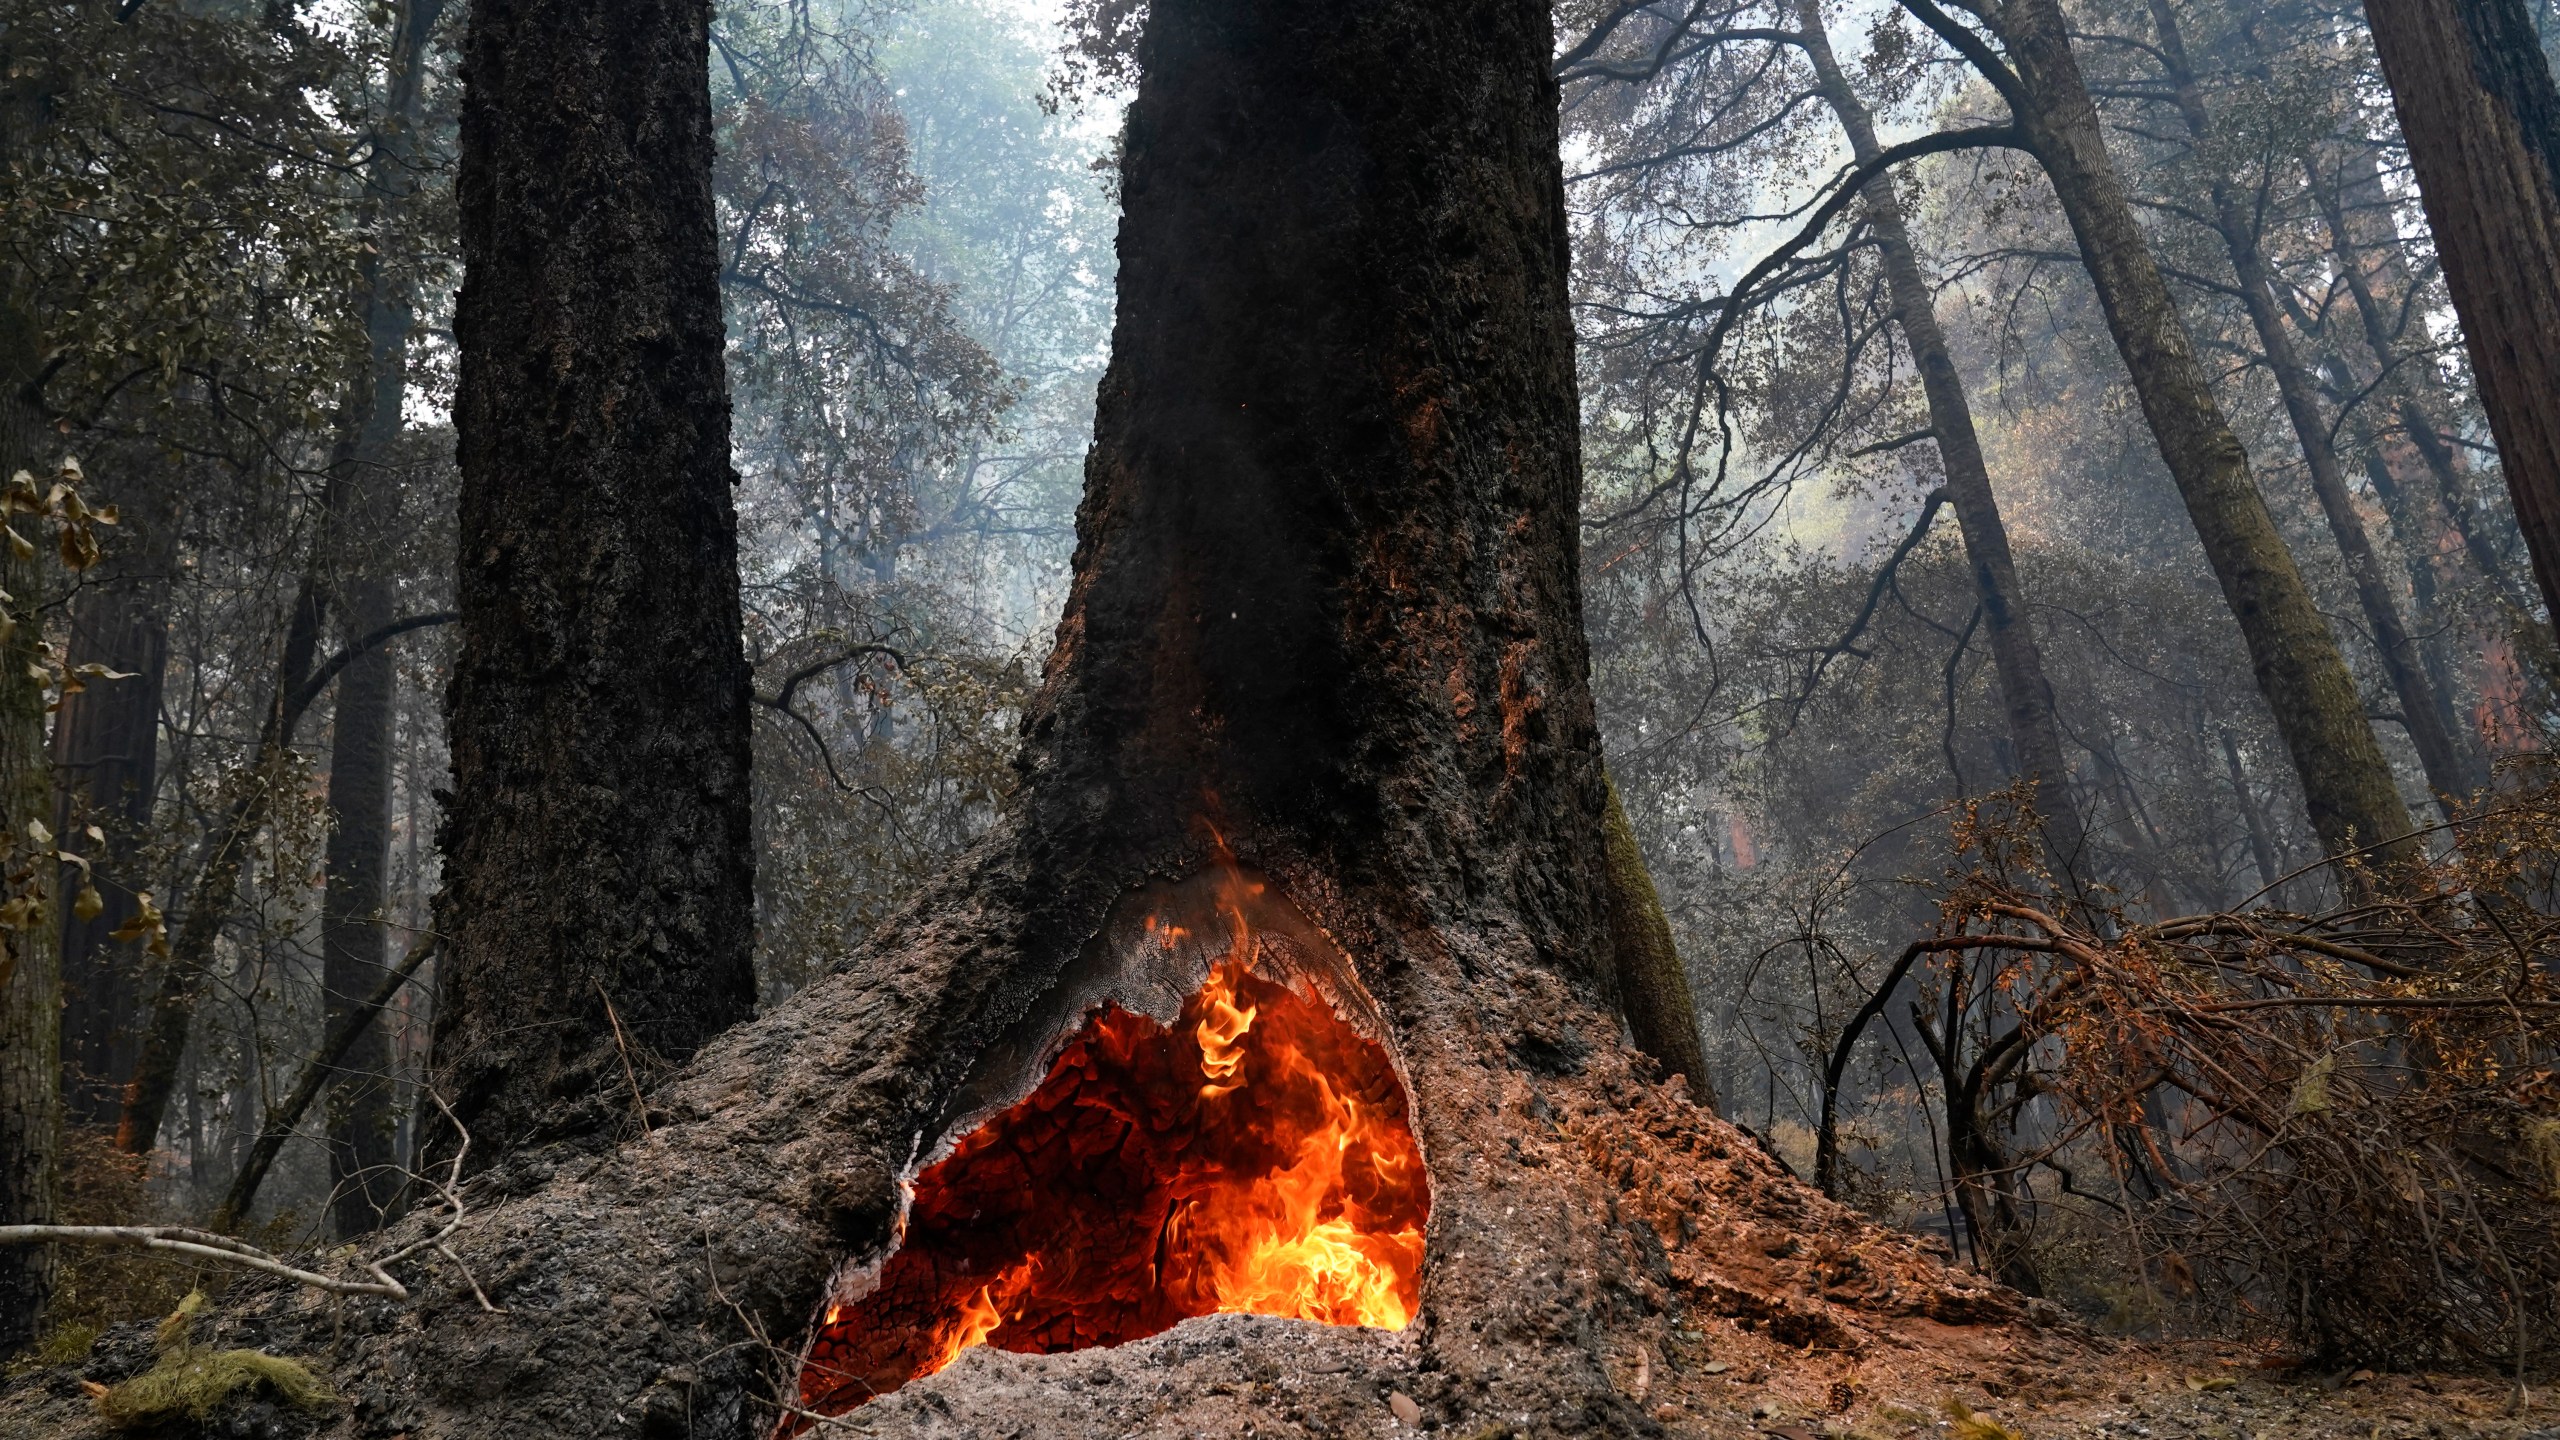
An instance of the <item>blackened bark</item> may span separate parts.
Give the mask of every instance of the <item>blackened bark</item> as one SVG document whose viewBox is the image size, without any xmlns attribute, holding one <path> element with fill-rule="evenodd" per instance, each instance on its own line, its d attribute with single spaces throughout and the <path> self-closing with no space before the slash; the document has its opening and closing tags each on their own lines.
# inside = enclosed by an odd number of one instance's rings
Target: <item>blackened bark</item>
<svg viewBox="0 0 2560 1440">
<path fill-rule="evenodd" d="M 51 777 L 46 750 L 46 695 L 29 670 L 41 662 L 43 549 L 25 557 L 0 544 L 0 583 L 8 632 L 0 641 L 0 828 L 0 897 L 25 909 L 0 928 L 0 1224 L 51 1223 L 55 1214 L 60 1130 L 58 933 L 52 908 L 55 863 L 27 828 L 51 820 Z M 42 447 L 50 437 L 27 392 L 38 371 L 36 333 L 12 274 L 0 270 L 0 481 L 20 470 L 50 478 Z M 13 1355 L 35 1340 L 54 1287 L 55 1258 L 50 1246 L 0 1251 L 0 1357 Z"/>
<path fill-rule="evenodd" d="M 2313 491 L 2335 542 L 2431 790 L 2450 808 L 2468 800 L 2486 781 L 2469 748 L 2445 721 L 2450 711 L 2434 685 L 2347 484 L 2326 417 L 2321 413 L 2315 380 L 2287 330 L 2256 229 L 2239 194 L 2205 154 L 2212 135 L 2211 120 L 2184 47 L 2183 34 L 2169 0 L 2149 0 L 2161 58 L 2200 164 L 2205 166 L 2214 219 L 2247 312 L 2305 460 Z"/>
<path fill-rule="evenodd" d="M 2022 594 L 2007 534 L 1972 419 L 1968 397 L 1942 329 L 1891 176 L 1868 184 L 1862 203 L 1879 241 L 1897 327 L 1903 332 L 1921 381 L 1949 500 L 1956 514 L 1995 663 L 2002 705 L 2020 776 L 2037 782 L 2035 806 L 2044 820 L 2046 847 L 2057 876 L 2086 873 L 2086 830 L 2070 784 L 2070 769 L 2034 632 L 2020 612 Z M 1817 0 L 1797 0 L 1801 33 L 1823 97 L 1847 134 L 1856 163 L 1870 164 L 1882 153 L 1872 115 L 1838 66 Z"/>
<path fill-rule="evenodd" d="M 88 681 L 83 690 L 64 697 L 55 720 L 52 745 L 57 784 L 53 829 L 65 837 L 95 824 L 107 839 L 74 845 L 91 859 L 91 876 L 104 908 L 85 920 L 71 906 L 60 907 L 64 994 L 61 1026 L 66 1115 L 75 1124 L 102 1126 L 114 1123 L 136 1056 L 142 984 L 140 946 L 107 938 L 135 916 L 138 892 L 148 888 L 142 858 L 156 798 L 159 718 L 167 665 L 167 603 L 177 524 L 168 498 L 149 486 L 120 490 L 121 537 L 72 604 L 66 660 L 73 669 L 96 663 L 131 678 Z M 61 883 L 76 884 L 77 871 L 66 871 Z"/>
<path fill-rule="evenodd" d="M 2014 70 L 2008 95 L 2065 212 L 2151 430 L 2249 650 L 2254 673 L 2300 779 L 2312 828 L 2330 855 L 2370 846 L 2378 867 L 2390 871 L 2416 858 L 2411 823 L 2344 660 L 2254 482 L 2246 452 L 2221 411 L 2125 194 L 2055 0 L 2008 0 L 1987 14 Z"/>
<path fill-rule="evenodd" d="M 2489 418 L 2517 518 L 2549 613 L 2560 621 L 2560 99 L 2523 0 L 2369 0 L 2367 16 L 2470 355 L 2483 409 Z"/>
<path fill-rule="evenodd" d="M 434 1041 L 433 1079 L 486 1160 L 531 1137 L 590 1127 L 629 1108 L 613 1016 L 644 1075 L 752 1012 L 752 853 L 748 836 L 749 678 L 743 652 L 712 195 L 707 0 L 476 0 L 466 36 L 459 195 L 465 279 L 459 298 L 460 652 L 447 706 L 455 793 L 441 838 L 447 866 L 435 918 L 447 941 Z"/>
<path fill-rule="evenodd" d="M 601 1153 L 577 1140 L 520 1148 L 492 1168 L 452 1246 L 505 1311 L 483 1312 L 450 1264 L 419 1269 L 414 1303 L 271 1311 L 296 1347 L 332 1347 L 332 1379 L 367 1407 L 340 1430 L 395 1425 L 418 1439 L 612 1433 L 694 1437 L 767 1435 L 831 1276 L 891 1243 L 901 1181 L 958 1126 L 991 1046 L 1042 1046 L 1058 985 L 1126 897 L 1232 850 L 1349 956 L 1404 1077 L 1433 1190 L 1420 1317 L 1399 1343 L 1354 1330 L 1217 1316 L 1152 1349 L 1172 1368 L 1144 1423 L 1165 1433 L 1231 1433 L 1235 1381 L 1283 1336 L 1302 1365 L 1298 1401 L 1374 1413 L 1395 1364 L 1427 1369 L 1451 1434 L 1524 1413 L 1569 1414 L 1589 1433 L 1640 1434 L 1651 1423 L 1609 1375 L 1684 1294 L 1814 1339 L 1859 1337 L 1842 1297 L 1946 1317 L 2008 1314 L 2005 1302 L 1909 1262 L 1910 1243 L 1859 1228 L 1860 1275 L 1807 1301 L 1723 1276 L 1703 1254 L 1729 1224 L 1854 1226 L 1614 1043 L 1603 776 L 1579 612 L 1577 418 L 1549 11 L 1543 0 L 1155 0 L 1125 137 L 1118 309 L 1065 617 L 1025 726 L 1021 790 L 990 836 L 836 972 L 710 1044 L 648 1097 L 650 1130 Z M 1127 1387 L 1024 1386 L 1019 1417 L 960 1430 L 1086 1440 L 1128 1435 Z M 918 1434 L 988 1395 L 967 1362 L 863 1418 L 879 1434 Z"/>
</svg>

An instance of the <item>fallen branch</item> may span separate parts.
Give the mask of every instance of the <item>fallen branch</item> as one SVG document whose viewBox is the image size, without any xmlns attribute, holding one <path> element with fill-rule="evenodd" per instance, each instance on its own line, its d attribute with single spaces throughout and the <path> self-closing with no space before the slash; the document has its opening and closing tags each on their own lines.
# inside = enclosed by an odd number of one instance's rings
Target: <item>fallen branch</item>
<svg viewBox="0 0 2560 1440">
<path fill-rule="evenodd" d="M 295 1267 L 260 1249 L 213 1232 L 178 1226 L 0 1225 L 0 1245 L 61 1244 L 140 1248 L 242 1267 L 286 1279 L 333 1294 L 378 1296 L 405 1301 L 411 1293 L 374 1264 L 368 1267 L 377 1278 L 370 1281 L 341 1280 Z"/>
</svg>

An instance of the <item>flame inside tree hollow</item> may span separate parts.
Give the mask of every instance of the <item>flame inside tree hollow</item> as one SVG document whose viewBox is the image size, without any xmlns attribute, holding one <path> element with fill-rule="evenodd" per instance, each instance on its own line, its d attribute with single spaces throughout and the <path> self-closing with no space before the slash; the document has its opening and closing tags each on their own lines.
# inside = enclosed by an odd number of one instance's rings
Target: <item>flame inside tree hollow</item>
<svg viewBox="0 0 2560 1440">
<path fill-rule="evenodd" d="M 1027 1097 L 991 1117 L 915 1178 L 905 1234 L 867 1295 L 829 1308 L 800 1376 L 803 1408 L 837 1414 L 943 1367 L 973 1345 L 1045 1354 L 1137 1340 L 1195 1316 L 1234 1311 L 1402 1330 L 1416 1314 L 1429 1194 L 1403 1086 L 1384 1048 L 1344 1020 L 1311 983 L 1270 964 L 1248 910 L 1258 887 L 1230 874 L 1220 885 L 1225 948 L 1170 1025 L 1110 1002 L 1093 1009 Z M 1169 947 L 1198 938 L 1149 914 L 1146 938 Z"/>
</svg>

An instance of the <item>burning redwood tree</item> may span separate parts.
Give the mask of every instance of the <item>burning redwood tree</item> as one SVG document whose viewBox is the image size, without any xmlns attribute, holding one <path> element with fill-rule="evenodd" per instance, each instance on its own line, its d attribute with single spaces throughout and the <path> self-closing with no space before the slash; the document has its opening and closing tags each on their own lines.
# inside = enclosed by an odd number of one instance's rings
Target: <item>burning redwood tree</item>
<svg viewBox="0 0 2560 1440">
<path fill-rule="evenodd" d="M 1025 733 L 1019 799 L 991 836 L 863 953 L 792 1001 L 721 1036 L 635 1105 L 619 1144 L 517 1143 L 451 1206 L 405 1224 L 453 1232 L 408 1299 L 268 1310 L 267 1340 L 305 1350 L 347 1397 L 344 1433 L 424 1436 L 772 1434 L 857 1405 L 875 1430 L 954 1413 L 986 1432 L 1060 1436 L 1337 1426 L 1356 1413 L 1629 1435 L 1710 1400 L 1701 1347 L 1774 1343 L 1848 1355 L 1900 1318 L 1995 1319 L 2014 1303 L 1797 1187 L 1620 1039 L 1603 774 L 1579 614 L 1577 421 L 1550 23 L 1544 0 L 1155 0 L 1126 138 L 1119 306 L 1065 616 Z M 1137 1341 L 1069 1359 L 1039 1353 Z"/>
</svg>

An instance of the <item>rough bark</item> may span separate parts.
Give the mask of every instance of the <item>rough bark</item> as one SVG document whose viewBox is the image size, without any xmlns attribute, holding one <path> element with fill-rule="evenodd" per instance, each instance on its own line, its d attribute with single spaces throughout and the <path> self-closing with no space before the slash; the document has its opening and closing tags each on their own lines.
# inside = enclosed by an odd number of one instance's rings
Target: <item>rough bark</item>
<svg viewBox="0 0 2560 1440">
<path fill-rule="evenodd" d="M 2009 0 L 1988 14 L 2015 73 L 2006 81 L 2008 97 L 2062 205 L 2142 409 L 2250 653 L 2253 672 L 2300 780 L 2312 829 L 2332 856 L 2369 845 L 2379 868 L 2389 870 L 2416 858 L 2409 818 L 2344 661 L 2254 481 L 2245 450 L 2221 410 L 2123 190 L 2055 0 Z"/>
<path fill-rule="evenodd" d="M 148 888 L 142 857 L 157 793 L 158 725 L 167 665 L 167 580 L 175 554 L 176 519 L 168 498 L 149 485 L 119 489 L 120 539 L 72 602 L 66 662 L 73 669 L 97 663 L 132 678 L 90 681 L 82 691 L 65 697 L 55 719 L 52 750 L 57 779 L 53 829 L 66 837 L 94 823 L 108 838 L 76 846 L 91 858 L 91 876 L 104 907 L 90 919 L 62 906 L 60 943 L 65 994 L 61 1024 L 66 1116 L 77 1125 L 113 1124 L 135 1061 L 142 982 L 140 946 L 107 939 L 136 914 L 138 891 Z"/>
<path fill-rule="evenodd" d="M 0 863 L 6 899 L 30 906 L 22 918 L 0 929 L 0 1224 L 53 1222 L 58 1170 L 60 994 L 59 939 L 52 907 L 54 862 L 28 829 L 52 819 L 51 775 L 46 750 L 46 696 L 29 668 L 39 663 L 44 550 L 24 557 L 0 545 L 0 583 L 9 630 L 0 644 Z M 27 392 L 38 370 L 38 337 L 14 275 L 0 270 L 0 480 L 21 469 L 49 477 L 44 447 L 50 437 Z M 35 1339 L 53 1289 L 55 1258 L 49 1246 L 0 1251 L 0 1356 L 12 1355 Z"/>
<path fill-rule="evenodd" d="M 434 1035 L 433 1081 L 488 1159 L 531 1137 L 586 1128 L 629 1109 L 622 1074 L 676 1061 L 753 1010 L 748 673 L 743 651 L 713 199 L 707 0 L 480 0 L 469 13 L 461 126 L 460 216 L 466 279 L 457 300 L 461 646 L 447 706 L 455 794 L 442 833 L 445 885 L 434 913 L 448 942 Z"/>
<path fill-rule="evenodd" d="M 2480 399 L 2496 440 L 2513 505 L 2549 615 L 2560 620 L 2560 202 L 2560 99 L 2523 0 L 2370 0 L 2367 16 L 2472 363 Z"/>
<path fill-rule="evenodd" d="M 2184 46 L 2183 33 L 2169 0 L 2149 0 L 2161 60 L 2200 166 L 2205 169 L 2216 231 L 2222 241 L 2243 302 L 2303 457 L 2314 494 L 2337 548 L 2431 791 L 2450 808 L 2465 802 L 2487 781 L 2470 749 L 2450 724 L 2450 707 L 2433 682 L 2346 480 L 2327 418 L 2321 413 L 2317 382 L 2297 350 L 2286 325 L 2256 229 L 2239 194 L 2206 152 L 2213 139 L 2211 119 Z"/>
<path fill-rule="evenodd" d="M 1608 786 L 1604 836 L 1607 849 L 1608 897 L 1615 990 L 1636 1048 L 1658 1061 L 1665 1073 L 1684 1077 L 1689 1095 L 1699 1105 L 1713 1110 L 1717 1100 L 1701 1042 L 1693 989 L 1644 856 L 1613 781 Z"/>
<path fill-rule="evenodd" d="M 383 253 L 406 228 L 426 48 L 445 0 L 410 0 L 401 10 L 388 63 L 389 82 L 369 181 L 376 243 L 358 287 L 368 344 L 351 387 L 337 478 L 351 490 L 340 535 L 331 538 L 344 590 L 340 628 L 351 643 L 393 620 L 392 556 L 401 504 L 397 478 L 387 467 L 402 425 L 413 309 L 405 283 L 383 266 Z M 397 666 L 388 648 L 374 648 L 351 662 L 336 681 L 328 801 L 333 822 L 326 854 L 322 926 L 325 1023 L 332 1033 L 352 1019 L 381 985 L 385 972 Z M 342 1238 L 375 1229 L 394 1210 L 405 1187 L 397 1174 L 389 1033 L 383 1026 L 359 1027 L 338 1063 L 344 1076 L 332 1091 L 328 1122 L 333 1226 Z"/>
<path fill-rule="evenodd" d="M 600 1153 L 573 1140 L 517 1148 L 489 1171 L 452 1246 L 503 1312 L 482 1311 L 451 1264 L 420 1265 L 416 1302 L 268 1311 L 270 1343 L 317 1353 L 350 1405 L 338 1431 L 435 1437 L 764 1435 L 832 1273 L 892 1239 L 900 1180 L 945 1137 L 982 1055 L 1031 1020 L 1125 895 L 1231 848 L 1349 955 L 1405 1076 L 1434 1189 L 1419 1321 L 1402 1336 L 1221 1315 L 1104 1357 L 977 1354 L 863 1415 L 874 1434 L 1233 1434 L 1277 1419 L 1249 1376 L 1291 1370 L 1290 1406 L 1373 1418 L 1393 1385 L 1457 1435 L 1536 1413 L 1556 1434 L 1646 1434 L 1652 1421 L 1613 1379 L 1638 1344 L 1673 1345 L 1680 1314 L 1748 1314 L 1796 1344 L 1867 1344 L 1850 1307 L 1950 1320 L 2008 1313 L 2012 1302 L 1953 1280 L 1775 1171 L 1612 1039 L 1603 778 L 1577 605 L 1578 440 L 1550 19 L 1543 0 L 1156 0 L 1126 130 L 1118 306 L 1065 617 L 1025 726 L 1021 790 L 991 835 L 840 970 L 705 1048 L 648 1098 L 648 1130 Z M 1810 1297 L 1822 1246 L 1710 1256 L 1729 1225 L 1811 1228 L 1858 1246 L 1859 1265 Z M 1065 1384 L 1100 1363 L 1164 1384 Z"/>
<path fill-rule="evenodd" d="M 2085 825 L 2070 786 L 2070 770 L 2035 634 L 2020 611 L 2022 594 L 2005 526 L 1987 471 L 1965 388 L 1936 315 L 1931 287 L 1922 272 L 1893 180 L 1886 176 L 1868 184 L 1862 205 L 1877 236 L 1897 327 L 1903 332 L 1921 381 L 1950 504 L 1955 512 L 1987 632 L 2019 776 L 2037 782 L 2036 803 L 2054 870 L 2067 879 L 2087 866 Z M 1882 152 L 1871 114 L 1835 61 L 1818 0 L 1797 0 L 1801 33 L 1823 97 L 1848 136 L 1856 163 L 1871 164 Z"/>
</svg>

